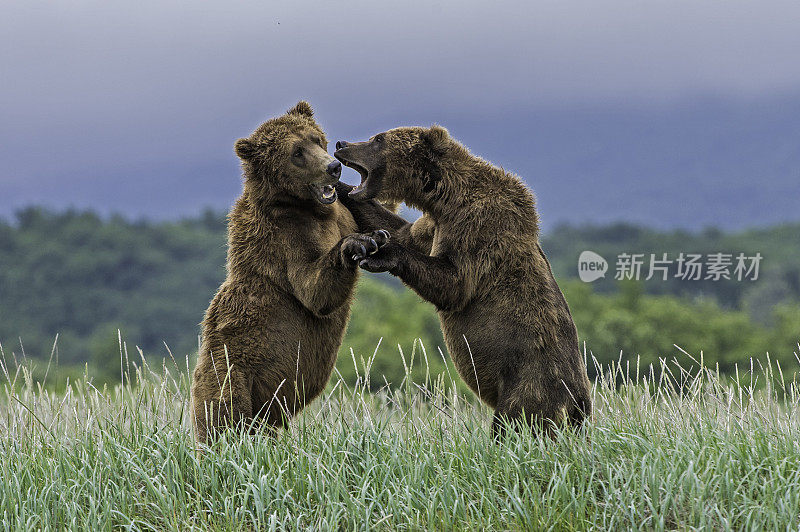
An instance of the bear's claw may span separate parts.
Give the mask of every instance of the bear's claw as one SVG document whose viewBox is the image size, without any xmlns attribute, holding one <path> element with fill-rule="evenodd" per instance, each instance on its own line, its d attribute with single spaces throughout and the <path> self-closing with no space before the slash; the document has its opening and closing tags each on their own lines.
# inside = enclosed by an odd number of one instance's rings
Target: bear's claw
<svg viewBox="0 0 800 532">
<path fill-rule="evenodd" d="M 367 252 L 365 247 L 363 244 L 358 246 L 358 252 L 354 253 L 352 257 L 354 262 L 357 262 L 362 259 L 367 255 Z"/>
<path fill-rule="evenodd" d="M 370 236 L 377 244 L 379 248 L 384 246 L 391 238 L 390 234 L 387 230 L 382 229 L 374 231 Z"/>
</svg>

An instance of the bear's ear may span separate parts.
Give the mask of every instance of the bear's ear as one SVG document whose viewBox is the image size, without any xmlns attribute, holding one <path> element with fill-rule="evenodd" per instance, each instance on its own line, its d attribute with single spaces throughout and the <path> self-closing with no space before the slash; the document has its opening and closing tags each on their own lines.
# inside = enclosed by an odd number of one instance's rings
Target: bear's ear
<svg viewBox="0 0 800 532">
<path fill-rule="evenodd" d="M 313 117 L 313 110 L 310 104 L 304 100 L 298 102 L 293 108 L 288 111 L 288 114 L 295 114 L 304 116 L 309 117 Z"/>
<path fill-rule="evenodd" d="M 448 131 L 444 127 L 437 125 L 433 125 L 429 130 L 423 133 L 423 138 L 430 146 L 433 151 L 437 153 L 442 153 L 447 150 L 450 138 Z"/>
<path fill-rule="evenodd" d="M 255 156 L 257 152 L 257 148 L 254 142 L 249 139 L 245 138 L 241 138 L 236 141 L 234 148 L 237 155 L 239 157 L 243 160 L 250 160 Z"/>
</svg>

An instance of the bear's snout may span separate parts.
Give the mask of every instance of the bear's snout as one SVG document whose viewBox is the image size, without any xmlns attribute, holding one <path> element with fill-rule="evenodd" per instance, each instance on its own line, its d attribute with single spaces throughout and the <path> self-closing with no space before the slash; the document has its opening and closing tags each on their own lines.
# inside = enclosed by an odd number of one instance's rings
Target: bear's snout
<svg viewBox="0 0 800 532">
<path fill-rule="evenodd" d="M 336 142 L 336 149 L 338 150 L 347 147 L 348 143 L 348 142 L 341 140 Z"/>
<path fill-rule="evenodd" d="M 342 165 L 338 160 L 334 160 L 327 166 L 326 171 L 329 175 L 338 179 L 340 178 L 342 169 Z M 338 142 L 337 145 L 338 148 Z"/>
</svg>

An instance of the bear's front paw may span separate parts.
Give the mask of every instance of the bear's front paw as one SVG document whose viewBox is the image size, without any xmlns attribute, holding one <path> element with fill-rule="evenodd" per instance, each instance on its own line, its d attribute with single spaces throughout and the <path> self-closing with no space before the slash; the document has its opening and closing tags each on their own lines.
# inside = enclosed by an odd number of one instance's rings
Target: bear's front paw
<svg viewBox="0 0 800 532">
<path fill-rule="evenodd" d="M 384 245 L 377 251 L 364 258 L 358 262 L 360 268 L 373 273 L 391 272 L 397 268 L 399 263 L 399 249 L 397 245 Z"/>
<path fill-rule="evenodd" d="M 372 273 L 392 272 L 397 266 L 397 261 L 391 258 L 376 256 L 368 257 L 360 261 L 359 262 L 359 267 Z"/>
<path fill-rule="evenodd" d="M 380 230 L 369 234 L 352 234 L 348 236 L 343 240 L 340 251 L 343 262 L 348 265 L 354 266 L 367 257 L 375 253 L 388 241 L 389 237 L 388 232 Z"/>
</svg>

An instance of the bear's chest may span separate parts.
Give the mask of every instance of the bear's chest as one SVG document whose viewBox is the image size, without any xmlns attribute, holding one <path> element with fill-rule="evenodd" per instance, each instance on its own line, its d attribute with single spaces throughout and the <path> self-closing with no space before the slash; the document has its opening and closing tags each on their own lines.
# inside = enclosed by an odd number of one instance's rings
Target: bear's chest
<svg viewBox="0 0 800 532">
<path fill-rule="evenodd" d="M 303 246 L 310 250 L 314 250 L 315 254 L 325 253 L 337 245 L 343 236 L 356 232 L 357 227 L 349 211 L 340 205 L 335 204 L 334 208 L 325 216 L 295 220 L 294 227 L 298 245 Z"/>
<path fill-rule="evenodd" d="M 320 223 L 316 229 L 317 238 L 315 240 L 324 250 L 328 250 L 332 248 L 345 236 L 357 231 L 357 227 L 349 211 L 343 208 L 336 213 L 336 216 L 324 221 Z"/>
<path fill-rule="evenodd" d="M 341 238 L 341 233 L 338 224 L 334 223 L 327 223 L 325 224 L 321 224 L 315 227 L 309 240 L 322 252 L 329 250 L 336 245 Z"/>
</svg>

